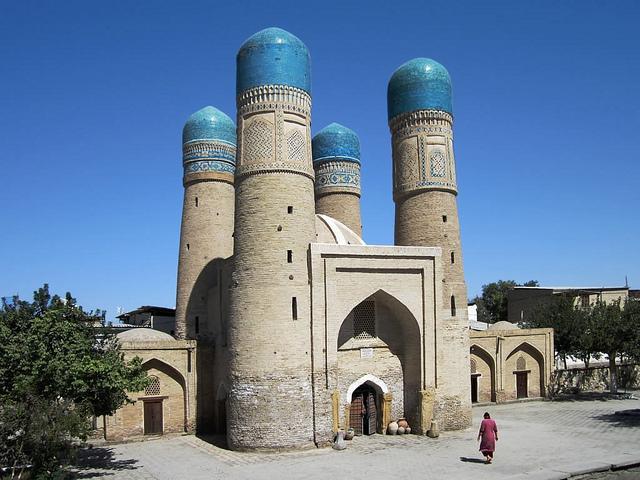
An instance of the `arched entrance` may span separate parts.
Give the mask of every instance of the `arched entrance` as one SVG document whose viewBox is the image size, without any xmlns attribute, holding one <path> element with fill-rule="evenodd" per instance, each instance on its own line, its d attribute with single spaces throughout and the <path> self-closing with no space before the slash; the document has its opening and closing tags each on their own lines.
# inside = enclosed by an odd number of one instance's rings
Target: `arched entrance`
<svg viewBox="0 0 640 480">
<path fill-rule="evenodd" d="M 354 431 L 356 435 L 371 435 L 377 432 L 378 428 L 378 423 L 379 401 L 377 393 L 373 387 L 366 383 L 358 387 L 354 392 L 350 407 L 349 425 Z"/>
<path fill-rule="evenodd" d="M 523 342 L 512 351 L 507 357 L 505 363 L 505 371 L 513 373 L 512 390 L 508 394 L 510 398 L 520 399 L 527 398 L 534 398 L 544 396 L 545 390 L 544 367 L 544 358 L 541 352 L 533 346 L 526 342 Z"/>
<path fill-rule="evenodd" d="M 495 374 L 495 363 L 492 357 L 488 352 L 478 345 L 472 344 L 470 348 L 470 365 L 471 387 L 471 399 L 473 403 L 496 402 Z"/>
</svg>

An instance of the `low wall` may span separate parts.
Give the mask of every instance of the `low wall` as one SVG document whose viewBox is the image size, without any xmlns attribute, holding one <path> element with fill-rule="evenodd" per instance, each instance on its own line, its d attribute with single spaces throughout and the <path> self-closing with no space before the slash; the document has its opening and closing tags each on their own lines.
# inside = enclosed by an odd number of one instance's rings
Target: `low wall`
<svg viewBox="0 0 640 480">
<path fill-rule="evenodd" d="M 562 393 L 595 392 L 601 392 L 609 390 L 609 367 L 603 366 L 583 368 L 559 369 L 555 370 L 552 375 L 549 384 L 549 395 L 552 396 Z M 636 388 L 640 388 L 640 365 L 633 364 L 618 365 L 618 389 Z"/>
</svg>

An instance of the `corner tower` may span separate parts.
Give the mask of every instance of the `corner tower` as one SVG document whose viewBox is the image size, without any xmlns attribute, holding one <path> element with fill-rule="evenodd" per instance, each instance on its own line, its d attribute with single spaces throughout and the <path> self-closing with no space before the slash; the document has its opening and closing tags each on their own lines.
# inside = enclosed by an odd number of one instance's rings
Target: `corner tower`
<svg viewBox="0 0 640 480">
<path fill-rule="evenodd" d="M 229 329 L 230 366 L 227 440 L 231 449 L 261 449 L 298 448 L 313 445 L 310 328 L 310 293 L 308 263 L 309 244 L 315 240 L 314 177 L 311 152 L 310 124 L 311 94 L 309 52 L 301 40 L 280 28 L 268 28 L 255 34 L 244 43 L 237 54 L 237 113 L 239 148 L 237 159 L 234 252 L 234 271 L 231 278 Z M 282 419 L 287 418 L 287 427 L 283 431 Z"/>
<path fill-rule="evenodd" d="M 360 200 L 361 189 L 360 182 L 360 145 L 358 136 L 354 131 L 337 123 L 332 123 L 316 134 L 312 140 L 313 162 L 316 176 L 315 181 L 316 213 L 327 215 L 336 219 L 354 231 L 358 236 L 362 235 Z"/>
<path fill-rule="evenodd" d="M 470 419 L 468 372 L 469 367 L 467 304 L 467 295 L 464 277 L 456 196 L 457 192 L 452 127 L 451 81 L 447 70 L 435 60 L 417 57 L 396 69 L 389 82 L 387 96 L 389 125 L 392 137 L 393 165 L 393 194 L 395 205 L 395 245 L 442 247 L 442 297 L 439 301 L 438 328 L 437 336 L 446 348 L 446 355 L 438 369 L 438 400 L 434 410 L 441 414 L 441 424 L 446 428 L 462 428 L 468 426 Z"/>
<path fill-rule="evenodd" d="M 206 266 L 216 258 L 228 258 L 233 252 L 234 175 L 235 169 L 236 141 L 235 125 L 229 116 L 209 105 L 190 116 L 183 129 L 183 173 L 184 196 L 180 241 L 177 286 L 175 335 L 181 339 L 191 339 L 208 328 L 207 293 L 215 279 L 206 277 L 211 276 Z"/>
</svg>

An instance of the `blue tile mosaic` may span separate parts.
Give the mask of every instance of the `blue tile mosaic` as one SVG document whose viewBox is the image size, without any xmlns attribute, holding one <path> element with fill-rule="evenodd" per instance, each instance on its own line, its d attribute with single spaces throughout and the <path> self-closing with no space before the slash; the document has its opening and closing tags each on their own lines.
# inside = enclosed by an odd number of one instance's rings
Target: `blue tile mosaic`
<svg viewBox="0 0 640 480">
<path fill-rule="evenodd" d="M 416 58 L 405 63 L 394 72 L 389 82 L 387 92 L 388 118 L 391 119 L 400 114 L 421 110 L 441 110 L 452 114 L 452 98 L 451 79 L 445 67 L 433 60 L 426 58 Z"/>
<path fill-rule="evenodd" d="M 320 131 L 312 138 L 312 152 L 314 165 L 333 160 L 342 160 L 360 163 L 360 143 L 357 134 L 352 130 L 337 123 L 332 123 Z"/>
<path fill-rule="evenodd" d="M 235 173 L 235 166 L 225 162 L 211 161 L 197 161 L 195 162 L 191 162 L 186 164 L 184 170 L 185 175 L 187 174 L 205 172 L 227 172 L 233 174 Z"/>
<path fill-rule="evenodd" d="M 237 73 L 236 90 L 237 94 L 254 87 L 265 85 L 286 85 L 299 88 L 311 94 L 310 57 L 308 49 L 300 39 L 285 30 L 275 27 L 271 27 L 258 32 L 245 41 L 237 55 Z"/>
<path fill-rule="evenodd" d="M 191 115 L 185 124 L 183 130 L 183 144 L 195 140 L 218 140 L 226 142 L 236 146 L 236 130 L 235 125 L 231 118 L 221 111 L 211 106 L 207 106 Z"/>
</svg>

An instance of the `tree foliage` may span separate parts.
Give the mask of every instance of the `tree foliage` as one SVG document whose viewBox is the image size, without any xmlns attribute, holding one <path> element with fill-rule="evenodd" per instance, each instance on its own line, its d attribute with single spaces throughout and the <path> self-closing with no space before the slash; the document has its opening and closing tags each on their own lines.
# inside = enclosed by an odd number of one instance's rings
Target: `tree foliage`
<svg viewBox="0 0 640 480">
<path fill-rule="evenodd" d="M 75 300 L 68 292 L 64 299 L 50 294 L 46 284 L 35 293 L 32 303 L 15 297 L 10 302 L 3 298 L 0 310 L 0 465 L 9 466 L 33 463 L 36 473 L 44 478 L 51 475 L 68 455 L 72 440 L 76 438 L 85 439 L 89 428 L 89 417 L 112 414 L 127 401 L 126 391 L 139 391 L 147 384 L 146 375 L 138 358 L 126 363 L 114 336 L 104 330 L 104 312 L 87 312 L 77 305 Z"/>
<path fill-rule="evenodd" d="M 499 321 L 508 321 L 508 315 L 507 293 L 509 289 L 518 286 L 539 286 L 538 281 L 531 280 L 519 285 L 515 280 L 498 280 L 497 282 L 493 282 L 482 286 L 482 295 L 473 299 L 472 302 L 476 304 L 478 313 L 478 321 L 490 323 L 495 323 Z"/>
</svg>

